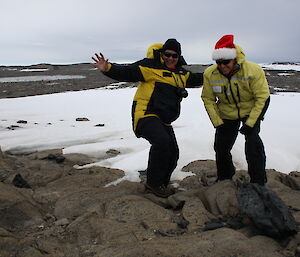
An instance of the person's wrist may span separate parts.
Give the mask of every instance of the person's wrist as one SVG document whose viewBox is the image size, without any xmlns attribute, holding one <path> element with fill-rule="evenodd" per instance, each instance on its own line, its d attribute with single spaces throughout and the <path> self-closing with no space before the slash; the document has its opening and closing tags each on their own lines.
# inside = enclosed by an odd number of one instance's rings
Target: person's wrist
<svg viewBox="0 0 300 257">
<path fill-rule="evenodd" d="M 108 64 L 104 67 L 103 72 L 108 72 L 110 70 L 111 66 L 111 64 L 110 63 L 106 63 Z"/>
</svg>

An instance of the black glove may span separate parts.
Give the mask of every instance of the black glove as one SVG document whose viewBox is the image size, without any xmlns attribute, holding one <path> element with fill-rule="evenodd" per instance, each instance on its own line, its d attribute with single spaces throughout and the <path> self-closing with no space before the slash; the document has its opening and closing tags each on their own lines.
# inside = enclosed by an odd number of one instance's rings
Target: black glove
<svg viewBox="0 0 300 257">
<path fill-rule="evenodd" d="M 239 129 L 241 130 L 239 130 L 241 134 L 245 135 L 249 135 L 253 132 L 253 128 L 248 126 L 245 124 Z"/>
</svg>

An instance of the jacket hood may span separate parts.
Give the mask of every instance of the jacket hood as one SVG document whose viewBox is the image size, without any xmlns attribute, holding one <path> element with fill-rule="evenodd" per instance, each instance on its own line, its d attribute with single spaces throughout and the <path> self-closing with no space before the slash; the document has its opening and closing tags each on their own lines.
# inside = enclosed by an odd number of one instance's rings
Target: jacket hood
<svg viewBox="0 0 300 257">
<path fill-rule="evenodd" d="M 152 45 L 148 48 L 147 52 L 146 57 L 150 59 L 154 59 L 156 58 L 158 53 L 159 53 L 159 51 L 163 46 L 163 44 L 161 43 L 156 43 Z"/>
<path fill-rule="evenodd" d="M 240 64 L 244 62 L 245 62 L 246 58 L 245 60 L 245 54 L 243 50 L 240 46 L 235 44 L 234 47 L 235 45 L 236 51 L 237 57 L 236 57 L 238 65 L 239 64 Z"/>
</svg>

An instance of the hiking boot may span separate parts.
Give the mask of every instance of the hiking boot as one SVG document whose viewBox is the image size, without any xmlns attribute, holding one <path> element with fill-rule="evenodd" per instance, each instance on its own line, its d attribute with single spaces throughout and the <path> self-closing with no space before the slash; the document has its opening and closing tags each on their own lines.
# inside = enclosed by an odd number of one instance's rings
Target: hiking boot
<svg viewBox="0 0 300 257">
<path fill-rule="evenodd" d="M 142 176 L 146 176 L 147 174 L 147 169 L 143 170 L 140 170 L 138 171 L 141 177 Z"/>
<path fill-rule="evenodd" d="M 174 194 L 174 192 L 168 188 L 167 188 L 163 185 L 155 187 L 150 186 L 147 184 L 145 184 L 145 192 L 153 193 L 155 195 L 159 197 L 166 198 L 173 194 Z"/>
<path fill-rule="evenodd" d="M 166 188 L 167 188 L 173 192 L 173 194 L 178 193 L 176 192 L 182 191 L 180 187 L 179 189 L 179 184 L 175 182 L 169 182 L 168 184 L 164 184 Z"/>
</svg>

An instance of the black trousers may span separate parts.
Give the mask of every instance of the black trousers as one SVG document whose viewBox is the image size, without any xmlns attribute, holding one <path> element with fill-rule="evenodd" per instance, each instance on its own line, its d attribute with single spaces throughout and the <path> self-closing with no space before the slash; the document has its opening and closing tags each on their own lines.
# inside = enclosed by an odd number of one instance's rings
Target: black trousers
<svg viewBox="0 0 300 257">
<path fill-rule="evenodd" d="M 147 140 L 151 145 L 149 153 L 148 165 L 147 170 L 147 184 L 150 186 L 155 187 L 163 185 L 167 186 L 169 184 L 171 175 L 176 167 L 179 156 L 179 150 L 177 142 L 172 126 L 168 126 L 161 122 L 160 118 L 154 117 L 147 117 L 140 120 L 138 124 L 137 131 L 139 135 Z"/>
<path fill-rule="evenodd" d="M 245 121 L 237 120 L 224 120 L 224 125 L 216 128 L 214 148 L 216 153 L 216 159 L 218 180 L 231 179 L 235 172 L 235 168 L 233 164 L 232 159 L 231 151 L 233 146 L 235 142 L 239 131 L 240 123 Z M 245 152 L 246 158 L 248 165 L 248 172 L 250 176 L 252 183 L 257 183 L 261 185 L 265 184 L 267 180 L 265 171 L 266 159 L 263 143 L 259 135 L 260 129 L 260 120 L 255 125 L 251 134 L 245 137 Z"/>
</svg>

